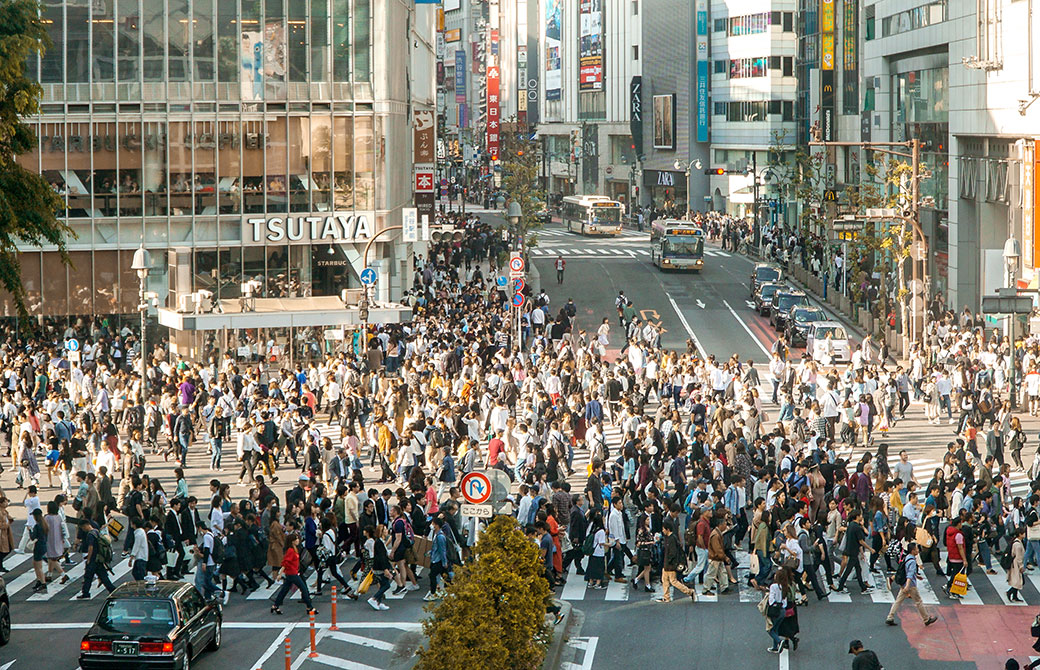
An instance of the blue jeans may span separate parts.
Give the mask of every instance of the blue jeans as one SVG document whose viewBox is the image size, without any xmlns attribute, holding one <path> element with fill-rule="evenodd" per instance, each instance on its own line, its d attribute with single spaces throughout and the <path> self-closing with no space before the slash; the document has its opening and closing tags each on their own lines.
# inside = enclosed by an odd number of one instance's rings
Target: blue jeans
<svg viewBox="0 0 1040 670">
<path fill-rule="evenodd" d="M 782 642 L 781 638 L 777 631 L 779 625 L 784 618 L 785 612 L 781 609 L 780 613 L 777 617 L 770 619 L 770 626 L 768 630 L 769 634 L 773 641 L 773 649 L 779 649 Z"/>
<path fill-rule="evenodd" d="M 389 589 L 392 581 L 381 572 L 373 576 L 379 581 L 379 589 L 372 598 L 377 602 L 382 604 L 385 594 Z"/>
<path fill-rule="evenodd" d="M 1031 563 L 1035 565 L 1040 561 L 1040 540 L 1026 540 L 1025 555 L 1023 563 L 1028 566 Z"/>
<path fill-rule="evenodd" d="M 211 442 L 212 446 L 211 469 L 220 469 L 222 452 L 222 438 L 218 437 L 214 437 Z"/>
<path fill-rule="evenodd" d="M 759 560 L 759 564 L 760 568 L 758 574 L 754 576 L 755 581 L 760 585 L 768 578 L 771 568 L 771 563 L 769 557 L 765 551 L 756 550 Z"/>
<path fill-rule="evenodd" d="M 951 397 L 948 395 L 940 395 L 939 400 L 939 411 L 941 412 L 944 407 L 947 413 L 947 418 L 952 420 L 952 414 Z"/>
<path fill-rule="evenodd" d="M 200 564 L 195 576 L 195 585 L 207 600 L 211 598 L 219 590 L 215 583 L 215 579 L 218 573 L 218 566 L 214 565 L 210 566 L 204 566 Z"/>
<path fill-rule="evenodd" d="M 187 467 L 186 461 L 188 448 L 190 441 L 190 435 L 186 434 L 178 434 L 178 441 L 180 448 L 179 460 L 180 460 L 182 467 Z"/>
<path fill-rule="evenodd" d="M 98 564 L 96 561 L 92 561 L 86 565 L 83 581 L 82 596 L 89 596 L 93 581 L 96 577 L 109 592 L 112 592 L 115 588 L 110 579 L 107 568 Z"/>
</svg>

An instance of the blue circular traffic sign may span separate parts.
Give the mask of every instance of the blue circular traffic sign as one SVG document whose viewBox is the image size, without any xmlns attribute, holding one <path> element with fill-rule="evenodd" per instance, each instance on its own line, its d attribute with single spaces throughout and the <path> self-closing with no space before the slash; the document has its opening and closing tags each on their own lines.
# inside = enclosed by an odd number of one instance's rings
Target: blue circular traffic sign
<svg viewBox="0 0 1040 670">
<path fill-rule="evenodd" d="M 502 287 L 506 287 L 508 282 L 507 278 L 501 275 L 496 278 L 496 282 L 497 286 Z"/>
<path fill-rule="evenodd" d="M 373 285 L 376 283 L 377 275 L 376 271 L 372 268 L 365 268 L 360 275 L 360 279 L 362 283 L 367 286 L 369 285 Z"/>
<path fill-rule="evenodd" d="M 525 296 L 521 293 L 515 293 L 512 298 L 512 305 L 515 307 L 522 307 L 526 301 Z"/>
<path fill-rule="evenodd" d="M 71 338 L 65 341 L 65 346 L 66 350 L 73 352 L 80 350 L 80 344 L 77 339 Z"/>
</svg>

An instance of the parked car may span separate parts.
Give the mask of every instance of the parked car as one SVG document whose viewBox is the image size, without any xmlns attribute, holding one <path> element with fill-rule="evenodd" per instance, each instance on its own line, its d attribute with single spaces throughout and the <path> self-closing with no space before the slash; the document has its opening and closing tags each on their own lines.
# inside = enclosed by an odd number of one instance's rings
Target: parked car
<svg viewBox="0 0 1040 670">
<path fill-rule="evenodd" d="M 551 222 L 551 211 L 546 207 L 544 206 L 536 212 L 535 216 L 536 220 L 540 223 L 546 224 Z"/>
<path fill-rule="evenodd" d="M 828 319 L 825 313 L 821 308 L 810 306 L 795 306 L 790 311 L 787 320 L 786 338 L 789 345 L 793 345 L 805 343 L 809 329 L 812 323 Z"/>
<path fill-rule="evenodd" d="M 4 646 L 10 641 L 11 635 L 11 624 L 10 603 L 4 580 L 0 577 L 0 646 Z"/>
<path fill-rule="evenodd" d="M 835 321 L 819 321 L 811 324 L 807 335 L 806 346 L 806 352 L 812 359 L 825 365 L 836 362 L 851 362 L 851 347 L 846 329 L 841 324 Z"/>
<path fill-rule="evenodd" d="M 761 315 L 767 315 L 774 293 L 784 288 L 784 285 L 779 283 L 761 283 L 754 296 L 754 302 L 756 311 Z"/>
<path fill-rule="evenodd" d="M 751 295 L 754 296 L 759 286 L 764 283 L 777 283 L 781 281 L 782 277 L 782 270 L 776 265 L 769 263 L 757 263 L 752 270 L 749 283 L 750 287 Z"/>
<path fill-rule="evenodd" d="M 152 578 L 145 581 L 135 581 L 118 586 L 107 598 L 94 624 L 82 638 L 79 663 L 82 670 L 134 669 L 189 670 L 191 661 L 204 650 L 217 650 L 221 644 L 222 612 L 219 600 L 206 601 L 194 585 L 176 581 L 159 581 Z"/>
<path fill-rule="evenodd" d="M 800 290 L 791 288 L 785 288 L 774 292 L 769 310 L 769 315 L 770 323 L 778 331 L 783 331 L 786 326 L 787 317 L 792 307 L 801 305 L 808 306 L 810 305 L 808 298 L 804 292 Z"/>
</svg>

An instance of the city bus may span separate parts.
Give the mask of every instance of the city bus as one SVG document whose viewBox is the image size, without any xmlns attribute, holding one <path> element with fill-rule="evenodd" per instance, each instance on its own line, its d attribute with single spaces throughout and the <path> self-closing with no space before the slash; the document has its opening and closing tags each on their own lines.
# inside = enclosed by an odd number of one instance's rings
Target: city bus
<svg viewBox="0 0 1040 670">
<path fill-rule="evenodd" d="M 652 224 L 650 242 L 651 262 L 663 269 L 688 269 L 700 272 L 703 266 L 704 246 L 706 235 L 702 229 L 692 222 L 676 220 L 657 220 Z"/>
<path fill-rule="evenodd" d="M 622 227 L 623 206 L 620 202 L 612 200 L 604 196 L 567 196 L 562 199 L 561 212 L 562 221 L 567 230 L 585 235 L 615 235 L 620 234 Z"/>
</svg>

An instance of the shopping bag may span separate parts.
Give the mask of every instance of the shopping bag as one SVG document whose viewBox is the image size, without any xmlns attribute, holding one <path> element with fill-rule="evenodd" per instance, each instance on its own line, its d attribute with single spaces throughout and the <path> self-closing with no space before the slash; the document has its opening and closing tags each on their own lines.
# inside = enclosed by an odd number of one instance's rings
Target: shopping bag
<svg viewBox="0 0 1040 670">
<path fill-rule="evenodd" d="M 111 539 L 114 541 L 119 539 L 120 534 L 124 528 L 124 524 L 116 519 L 112 518 L 107 525 Z"/>
<path fill-rule="evenodd" d="M 751 553 L 749 557 L 749 572 L 753 575 L 757 575 L 760 571 L 760 560 L 758 555 L 756 551 L 756 553 Z"/>
<path fill-rule="evenodd" d="M 952 584 L 949 590 L 951 594 L 962 596 L 966 595 L 968 588 L 968 580 L 966 574 L 962 571 L 954 576 Z"/>
<path fill-rule="evenodd" d="M 360 584 L 357 589 L 357 594 L 366 594 L 372 584 L 373 580 L 373 573 L 369 571 L 362 580 Z"/>
</svg>

